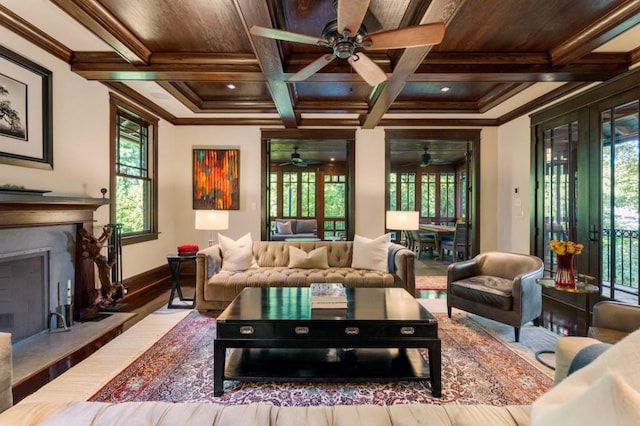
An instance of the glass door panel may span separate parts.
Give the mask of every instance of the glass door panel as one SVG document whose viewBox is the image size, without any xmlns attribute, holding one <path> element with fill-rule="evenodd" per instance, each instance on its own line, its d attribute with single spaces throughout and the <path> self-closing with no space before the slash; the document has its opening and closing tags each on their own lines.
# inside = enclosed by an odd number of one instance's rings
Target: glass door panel
<svg viewBox="0 0 640 426">
<path fill-rule="evenodd" d="M 575 210 L 577 203 L 577 172 L 576 168 L 577 160 L 578 121 L 573 121 L 543 131 L 544 157 L 544 183 L 543 200 L 544 222 L 544 253 L 545 275 L 552 276 L 556 267 L 556 259 L 548 248 L 549 240 L 575 240 L 576 220 Z"/>
<path fill-rule="evenodd" d="M 602 180 L 602 280 L 605 295 L 620 300 L 632 298 L 637 302 L 638 296 L 640 245 L 639 231 L 640 227 L 640 149 L 638 135 L 639 111 L 639 102 L 637 100 L 605 110 L 600 113 L 601 130 Z"/>
</svg>

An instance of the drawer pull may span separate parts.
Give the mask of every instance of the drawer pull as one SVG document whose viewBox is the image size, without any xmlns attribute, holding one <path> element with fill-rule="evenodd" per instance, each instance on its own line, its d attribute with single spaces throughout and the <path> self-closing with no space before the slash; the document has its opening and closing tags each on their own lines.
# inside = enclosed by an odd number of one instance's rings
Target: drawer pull
<svg viewBox="0 0 640 426">
<path fill-rule="evenodd" d="M 295 333 L 299 335 L 304 335 L 309 333 L 309 328 L 307 327 L 301 326 L 297 326 L 299 327 L 295 327 Z"/>
<path fill-rule="evenodd" d="M 254 333 L 254 328 L 251 326 L 241 326 L 240 329 L 240 334 L 245 335 L 249 335 Z"/>
<path fill-rule="evenodd" d="M 415 334 L 415 330 L 414 327 L 401 327 L 400 332 L 403 335 L 411 335 Z"/>
<path fill-rule="evenodd" d="M 357 327 L 346 327 L 345 330 L 345 334 L 350 335 L 355 335 L 359 334 L 359 328 Z"/>
</svg>

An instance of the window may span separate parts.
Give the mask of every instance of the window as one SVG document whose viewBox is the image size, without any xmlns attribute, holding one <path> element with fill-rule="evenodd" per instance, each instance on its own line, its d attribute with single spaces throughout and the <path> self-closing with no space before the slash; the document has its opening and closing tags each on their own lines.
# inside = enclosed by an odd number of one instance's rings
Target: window
<svg viewBox="0 0 640 426">
<path fill-rule="evenodd" d="M 111 107 L 110 121 L 111 125 L 111 167 L 112 173 L 110 181 L 111 205 L 110 215 L 112 223 L 122 224 L 122 243 L 127 244 L 156 239 L 158 234 L 157 203 L 157 134 L 158 120 L 127 101 L 112 94 L 110 99 Z"/>
</svg>

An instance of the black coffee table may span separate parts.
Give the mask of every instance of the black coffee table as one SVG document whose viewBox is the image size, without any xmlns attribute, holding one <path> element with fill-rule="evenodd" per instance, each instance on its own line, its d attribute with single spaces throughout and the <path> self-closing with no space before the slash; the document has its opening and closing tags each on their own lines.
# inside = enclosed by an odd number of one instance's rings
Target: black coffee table
<svg viewBox="0 0 640 426">
<path fill-rule="evenodd" d="M 324 382 L 430 380 L 433 396 L 441 397 L 441 341 L 438 336 L 437 319 L 402 288 L 369 288 L 347 289 L 348 309 L 310 309 L 309 288 L 245 288 L 218 318 L 214 346 L 214 396 L 222 396 L 224 380 L 252 381 L 319 381 Z M 419 353 L 419 348 L 426 348 L 428 355 L 428 361 Z"/>
</svg>

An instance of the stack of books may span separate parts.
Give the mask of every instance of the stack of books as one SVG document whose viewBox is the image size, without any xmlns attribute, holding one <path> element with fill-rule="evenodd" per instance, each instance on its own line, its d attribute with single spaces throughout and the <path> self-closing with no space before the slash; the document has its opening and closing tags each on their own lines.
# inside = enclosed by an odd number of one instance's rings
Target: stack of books
<svg viewBox="0 0 640 426">
<path fill-rule="evenodd" d="M 347 300 L 345 288 L 342 283 L 310 283 L 311 307 L 313 309 L 347 309 Z"/>
</svg>

